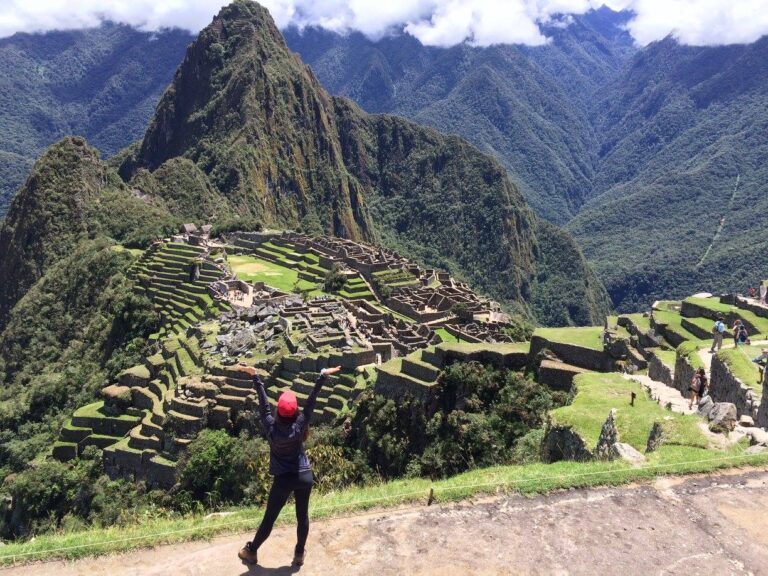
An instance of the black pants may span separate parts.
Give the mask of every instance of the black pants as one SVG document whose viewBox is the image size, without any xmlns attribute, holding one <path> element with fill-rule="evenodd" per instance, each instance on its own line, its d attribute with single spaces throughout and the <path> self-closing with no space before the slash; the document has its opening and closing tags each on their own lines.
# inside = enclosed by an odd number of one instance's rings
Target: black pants
<svg viewBox="0 0 768 576">
<path fill-rule="evenodd" d="M 256 551 L 270 535 L 275 521 L 292 493 L 294 493 L 297 522 L 297 543 L 295 551 L 299 553 L 303 553 L 309 530 L 309 521 L 308 506 L 313 483 L 313 476 L 311 471 L 307 471 L 296 474 L 287 474 L 275 477 L 269 495 L 266 511 L 252 544 Z"/>
</svg>

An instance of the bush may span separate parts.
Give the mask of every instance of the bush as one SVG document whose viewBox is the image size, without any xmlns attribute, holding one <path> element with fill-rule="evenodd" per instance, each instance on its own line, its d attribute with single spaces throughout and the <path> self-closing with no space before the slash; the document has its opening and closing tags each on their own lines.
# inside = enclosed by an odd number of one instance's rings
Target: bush
<svg viewBox="0 0 768 576">
<path fill-rule="evenodd" d="M 438 477 L 454 474 L 473 468 L 501 464 L 513 460 L 514 455 L 532 457 L 535 436 L 526 437 L 531 431 L 542 427 L 545 416 L 554 403 L 549 389 L 516 373 L 485 367 L 477 363 L 460 363 L 448 367 L 440 376 L 435 392 L 435 403 L 428 405 L 408 397 L 395 402 L 369 391 L 360 396 L 353 418 L 352 431 L 345 444 L 355 458 L 362 454 L 372 469 L 387 477 L 422 475 Z"/>
<path fill-rule="evenodd" d="M 342 265 L 338 263 L 335 263 L 325 276 L 324 285 L 324 291 L 328 293 L 336 293 L 344 288 L 347 279 Z"/>
<path fill-rule="evenodd" d="M 245 437 L 231 437 L 225 431 L 205 429 L 189 446 L 179 464 L 180 488 L 190 493 L 193 499 L 213 508 L 225 503 L 238 504 L 248 498 L 257 502 L 264 501 L 269 491 L 270 482 L 269 471 L 269 448 L 263 440 Z"/>
</svg>

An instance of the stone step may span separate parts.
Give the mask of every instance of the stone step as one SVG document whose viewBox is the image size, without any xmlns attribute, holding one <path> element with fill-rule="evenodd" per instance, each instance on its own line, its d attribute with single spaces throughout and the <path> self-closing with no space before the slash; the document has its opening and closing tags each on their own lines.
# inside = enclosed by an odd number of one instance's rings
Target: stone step
<svg viewBox="0 0 768 576">
<path fill-rule="evenodd" d="M 247 406 L 247 399 L 242 397 L 236 396 L 231 396 L 224 394 L 220 394 L 216 399 L 218 405 L 239 410 L 244 410 Z"/>
<path fill-rule="evenodd" d="M 141 422 L 141 427 L 140 431 L 142 435 L 147 436 L 158 436 L 162 435 L 163 430 L 161 425 L 155 424 L 152 420 L 152 415 L 148 414 Z"/>
<path fill-rule="evenodd" d="M 132 430 L 129 435 L 129 441 L 128 443 L 129 447 L 139 450 L 144 450 L 148 449 L 158 451 L 161 449 L 161 443 L 157 436 L 146 436 L 141 433 L 141 427 Z"/>
<path fill-rule="evenodd" d="M 205 422 L 203 418 L 192 416 L 178 412 L 174 410 L 170 410 L 167 415 L 167 423 L 175 432 L 177 438 L 195 437 L 205 426 Z"/>
<path fill-rule="evenodd" d="M 221 394 L 228 396 L 231 396 L 245 398 L 251 396 L 256 396 L 256 391 L 252 389 L 239 388 L 227 385 L 221 388 Z"/>
<path fill-rule="evenodd" d="M 204 400 L 200 402 L 189 401 L 179 397 L 174 396 L 171 400 L 170 405 L 170 410 L 173 411 L 190 416 L 200 418 L 204 417 L 208 410 L 208 402 Z"/>
</svg>

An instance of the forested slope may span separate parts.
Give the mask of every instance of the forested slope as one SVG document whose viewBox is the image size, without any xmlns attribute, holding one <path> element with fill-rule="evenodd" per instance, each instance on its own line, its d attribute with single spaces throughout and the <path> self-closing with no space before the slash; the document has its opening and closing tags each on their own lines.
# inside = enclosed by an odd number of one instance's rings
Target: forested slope
<svg viewBox="0 0 768 576">
<path fill-rule="evenodd" d="M 5 213 L 12 197 L 22 185 L 34 161 L 49 145 L 68 135 L 83 135 L 105 155 L 111 155 L 142 136 L 156 104 L 183 55 L 184 49 L 192 38 L 189 33 L 176 30 L 155 34 L 140 32 L 129 27 L 107 24 L 93 29 L 42 34 L 19 34 L 0 40 L 0 219 Z"/>
</svg>

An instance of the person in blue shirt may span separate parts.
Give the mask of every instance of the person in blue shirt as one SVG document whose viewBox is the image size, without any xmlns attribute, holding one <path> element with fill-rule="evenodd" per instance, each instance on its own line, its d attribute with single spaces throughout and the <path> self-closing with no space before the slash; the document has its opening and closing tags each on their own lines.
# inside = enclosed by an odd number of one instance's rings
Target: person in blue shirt
<svg viewBox="0 0 768 576">
<path fill-rule="evenodd" d="M 713 336 L 713 342 L 709 353 L 715 353 L 716 349 L 720 350 L 722 346 L 724 331 L 725 333 L 726 327 L 721 316 L 719 317 L 715 323 L 712 330 Z"/>
<path fill-rule="evenodd" d="M 272 414 L 264 384 L 253 367 L 240 367 L 241 371 L 252 376 L 258 394 L 260 417 L 270 448 L 270 474 L 274 477 L 263 519 L 254 539 L 246 544 L 238 553 L 238 557 L 246 564 L 258 564 L 257 551 L 270 534 L 274 524 L 290 495 L 294 495 L 297 520 L 297 543 L 295 547 L 293 565 L 300 566 L 304 563 L 305 545 L 309 530 L 308 506 L 314 479 L 304 445 L 308 432 L 308 428 L 320 390 L 330 375 L 340 372 L 341 367 L 323 369 L 305 404 L 303 413 L 299 413 L 297 398 L 293 392 L 287 391 L 279 396 L 276 416 Z"/>
</svg>

